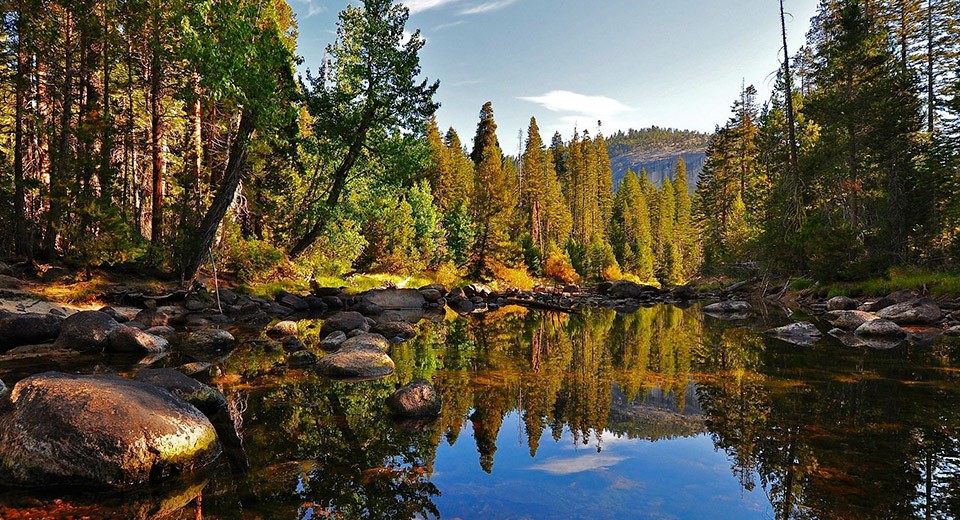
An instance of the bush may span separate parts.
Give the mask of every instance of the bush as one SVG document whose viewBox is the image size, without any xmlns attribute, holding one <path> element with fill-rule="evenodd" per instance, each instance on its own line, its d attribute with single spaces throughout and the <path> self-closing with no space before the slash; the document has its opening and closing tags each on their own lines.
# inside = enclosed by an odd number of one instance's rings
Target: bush
<svg viewBox="0 0 960 520">
<path fill-rule="evenodd" d="M 531 277 L 525 268 L 513 268 L 506 266 L 496 260 L 490 260 L 489 264 L 495 280 L 502 287 L 515 288 L 523 290 L 532 290 L 536 282 Z"/>
<path fill-rule="evenodd" d="M 261 281 L 273 275 L 284 261 L 284 253 L 266 240 L 247 240 L 240 237 L 238 233 L 228 233 L 224 241 L 225 247 L 220 260 L 227 269 L 236 273 L 239 280 L 243 282 L 252 282 Z"/>
<path fill-rule="evenodd" d="M 554 246 L 548 249 L 548 253 L 544 265 L 544 275 L 552 279 L 562 283 L 569 284 L 578 283 L 580 278 L 577 272 L 574 268 L 567 253 L 558 249 Z"/>
</svg>

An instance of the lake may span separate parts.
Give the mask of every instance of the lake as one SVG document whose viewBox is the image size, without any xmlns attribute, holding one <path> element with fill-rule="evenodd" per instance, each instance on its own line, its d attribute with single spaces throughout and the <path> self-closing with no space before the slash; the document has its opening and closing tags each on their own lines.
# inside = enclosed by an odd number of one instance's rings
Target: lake
<svg viewBox="0 0 960 520">
<path fill-rule="evenodd" d="M 353 383 L 324 380 L 309 370 L 284 369 L 283 354 L 252 338 L 219 363 L 222 372 L 211 381 L 227 395 L 237 436 L 216 468 L 184 479 L 122 495 L 69 491 L 6 491 L 0 494 L 0 518 L 78 517 L 256 519 L 377 518 L 513 519 L 558 518 L 742 519 L 791 518 L 956 518 L 960 512 L 960 341 L 915 342 L 885 351 L 849 348 L 828 336 L 811 346 L 795 346 L 762 336 L 764 329 L 790 321 L 776 308 L 748 320 L 725 321 L 703 315 L 697 305 L 686 309 L 663 305 L 624 315 L 600 309 L 567 316 L 512 307 L 483 315 L 420 322 L 418 338 L 393 348 L 396 376 L 377 381 Z M 383 403 L 398 385 L 418 378 L 430 379 L 443 396 L 443 414 L 434 421 L 395 421 Z M 134 364 L 110 364 L 105 357 L 53 368 L 77 372 L 132 371 Z M 30 372 L 25 366 L 0 366 L 0 375 L 9 385 Z M 317 344 L 315 323 L 300 323 L 306 345 Z M 174 366 L 190 359 L 168 359 L 163 361 Z"/>
</svg>

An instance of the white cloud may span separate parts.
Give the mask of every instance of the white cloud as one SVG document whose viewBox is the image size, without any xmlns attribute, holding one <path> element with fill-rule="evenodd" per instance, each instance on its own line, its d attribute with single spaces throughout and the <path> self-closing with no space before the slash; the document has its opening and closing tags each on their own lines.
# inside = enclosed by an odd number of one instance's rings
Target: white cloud
<svg viewBox="0 0 960 520">
<path fill-rule="evenodd" d="M 462 11 L 461 14 L 466 15 L 480 14 L 501 9 L 513 4 L 518 0 L 498 0 L 483 3 L 474 7 L 469 8 Z"/>
<path fill-rule="evenodd" d="M 432 9 L 438 8 L 453 3 L 459 2 L 461 0 L 405 0 L 403 3 L 409 10 L 411 14 L 414 14 Z"/>
<path fill-rule="evenodd" d="M 519 99 L 536 103 L 551 111 L 568 113 L 599 118 L 613 116 L 633 111 L 634 109 L 614 99 L 604 96 L 590 96 L 562 90 L 554 90 L 540 96 L 520 97 Z"/>
<path fill-rule="evenodd" d="M 315 0 L 297 0 L 306 6 L 307 10 L 306 14 L 306 18 L 309 18 L 315 15 L 326 11 L 327 7 L 321 4 Z"/>
<path fill-rule="evenodd" d="M 569 458 L 553 457 L 541 463 L 532 466 L 528 469 L 538 470 L 557 475 L 567 475 L 584 472 L 605 469 L 615 465 L 627 459 L 626 458 L 599 454 L 590 454 Z"/>
</svg>

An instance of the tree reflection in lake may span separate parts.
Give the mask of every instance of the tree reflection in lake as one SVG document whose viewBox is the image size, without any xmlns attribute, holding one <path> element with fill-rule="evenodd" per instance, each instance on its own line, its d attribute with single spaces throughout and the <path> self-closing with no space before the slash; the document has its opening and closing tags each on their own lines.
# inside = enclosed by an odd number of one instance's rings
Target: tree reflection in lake
<svg viewBox="0 0 960 520">
<path fill-rule="evenodd" d="M 201 499 L 182 507 L 180 516 L 215 518 L 397 518 L 482 515 L 484 510 L 502 517 L 589 514 L 596 517 L 645 514 L 677 517 L 878 518 L 953 518 L 960 515 L 960 394 L 960 346 L 956 342 L 877 353 L 848 348 L 828 338 L 811 347 L 796 347 L 765 338 L 758 333 L 769 323 L 723 322 L 704 317 L 697 308 L 658 306 L 627 315 L 598 310 L 567 316 L 509 308 L 481 316 L 420 323 L 418 338 L 393 348 L 396 374 L 384 380 L 359 383 L 330 382 L 305 371 L 278 372 L 273 366 L 281 357 L 255 346 L 240 349 L 227 361 L 219 383 L 228 395 L 246 395 L 242 434 L 251 470 L 238 474 L 225 464 L 207 476 Z M 443 411 L 437 420 L 399 423 L 390 418 L 383 402 L 395 388 L 419 377 L 431 380 L 443 396 Z M 0 497 L 0 511 L 24 500 L 20 491 L 11 499 Z M 534 487 L 544 498 L 538 502 L 522 490 Z M 721 452 L 697 451 L 702 443 Z"/>
</svg>

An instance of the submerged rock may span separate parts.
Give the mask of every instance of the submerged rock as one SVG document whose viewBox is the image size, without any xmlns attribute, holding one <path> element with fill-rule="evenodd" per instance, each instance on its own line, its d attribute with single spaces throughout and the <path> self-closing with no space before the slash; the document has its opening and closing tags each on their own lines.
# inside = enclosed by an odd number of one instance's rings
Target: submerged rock
<svg viewBox="0 0 960 520">
<path fill-rule="evenodd" d="M 382 350 L 375 346 L 364 344 L 344 346 L 337 351 L 321 358 L 317 364 L 317 371 L 322 375 L 336 379 L 373 379 L 385 377 L 393 373 L 395 369 L 395 365 L 392 359 Z"/>
<path fill-rule="evenodd" d="M 183 339 L 181 343 L 181 347 L 186 350 L 197 351 L 218 351 L 231 348 L 234 346 L 236 340 L 232 334 L 225 330 L 219 329 L 203 329 L 187 334 Z"/>
<path fill-rule="evenodd" d="M 217 458 L 221 450 L 214 427 L 198 409 L 167 391 L 147 383 L 110 376 L 79 376 L 48 372 L 19 381 L 11 393 L 11 409 L 0 423 L 0 467 L 4 468 L 3 480 L 22 486 L 77 485 L 122 488 L 138 485 L 203 467 Z"/>
<path fill-rule="evenodd" d="M 815 325 L 809 322 L 798 322 L 765 331 L 765 334 L 790 343 L 802 345 L 811 345 L 821 338 L 822 334 Z"/>
<path fill-rule="evenodd" d="M 0 319 L 0 353 L 7 348 L 23 345 L 39 344 L 56 339 L 60 333 L 64 318 L 50 314 L 26 313 L 28 314 L 13 314 Z"/>
<path fill-rule="evenodd" d="M 881 318 L 886 319 L 898 324 L 932 324 L 936 322 L 941 318 L 942 314 L 940 307 L 934 302 L 927 298 L 923 298 L 917 300 L 896 304 L 885 308 L 876 314 Z"/>
<path fill-rule="evenodd" d="M 168 391 L 194 406 L 208 416 L 213 415 L 225 409 L 227 404 L 225 396 L 221 392 L 190 377 L 175 369 L 161 368 L 163 369 L 142 369 L 137 373 L 136 380 L 152 384 Z"/>
<path fill-rule="evenodd" d="M 109 336 L 113 331 L 123 326 L 106 313 L 95 311 L 81 311 L 70 316 L 63 321 L 60 333 L 55 343 L 58 348 L 88 352 L 93 351 L 105 351 L 109 346 Z"/>
<path fill-rule="evenodd" d="M 387 400 L 387 405 L 393 414 L 402 417 L 434 417 L 440 415 L 442 406 L 441 397 L 432 384 L 423 379 L 418 379 L 395 391 Z"/>
<path fill-rule="evenodd" d="M 704 313 L 721 315 L 730 314 L 747 314 L 753 312 L 752 306 L 747 302 L 734 300 L 728 300 L 705 306 L 702 310 Z"/>
</svg>

